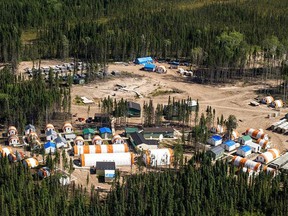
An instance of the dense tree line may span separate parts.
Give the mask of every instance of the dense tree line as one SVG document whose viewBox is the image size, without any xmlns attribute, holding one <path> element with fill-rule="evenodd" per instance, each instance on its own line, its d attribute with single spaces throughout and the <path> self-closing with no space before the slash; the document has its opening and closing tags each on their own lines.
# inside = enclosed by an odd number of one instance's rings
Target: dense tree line
<svg viewBox="0 0 288 216">
<path fill-rule="evenodd" d="M 118 60 L 131 60 L 137 56 L 148 55 L 166 58 L 179 58 L 183 57 L 191 59 L 195 63 L 210 66 L 242 66 L 248 53 L 249 60 L 253 60 L 260 51 L 264 53 L 273 51 L 276 57 L 287 52 L 287 29 L 288 18 L 287 13 L 288 3 L 284 0 L 275 0 L 271 6 L 270 1 L 254 0 L 250 1 L 178 0 L 143 1 L 139 0 L 85 0 L 81 1 L 75 0 L 31 0 L 12 0 L 0 2 L 2 18 L 0 22 L 0 60 L 14 62 L 19 59 L 58 58 L 64 58 L 71 56 L 101 62 L 111 59 Z M 278 41 L 279 41 L 277 50 L 273 43 Z"/>
<path fill-rule="evenodd" d="M 269 175 L 262 173 L 258 176 L 249 177 L 246 173 L 235 174 L 235 169 L 224 161 L 218 161 L 212 167 L 210 158 L 201 153 L 194 156 L 185 166 L 181 165 L 178 171 L 170 169 L 160 172 L 143 173 L 124 177 L 123 185 L 119 183 L 119 176 L 107 198 L 103 200 L 99 198 L 98 192 L 93 188 L 90 192 L 73 184 L 69 186 L 61 186 L 56 175 L 40 181 L 33 179 L 29 170 L 25 170 L 21 164 L 9 164 L 7 158 L 0 159 L 0 214 L 4 216 L 9 215 L 93 215 L 101 216 L 114 215 L 191 215 L 286 215 L 288 203 L 288 177 L 283 173 L 273 178 Z"/>
<path fill-rule="evenodd" d="M 1 121 L 9 125 L 15 125 L 15 126 L 23 129 L 25 125 L 29 123 L 37 124 L 46 123 L 44 121 L 50 117 L 53 112 L 58 111 L 70 112 L 71 100 L 70 91 L 70 87 L 61 87 L 59 80 L 59 78 L 51 73 L 46 84 L 40 72 L 34 70 L 34 74 L 32 78 L 28 80 L 20 76 L 13 75 L 10 69 L 6 68 L 0 71 L 0 109 L 2 110 L 0 114 Z"/>
</svg>

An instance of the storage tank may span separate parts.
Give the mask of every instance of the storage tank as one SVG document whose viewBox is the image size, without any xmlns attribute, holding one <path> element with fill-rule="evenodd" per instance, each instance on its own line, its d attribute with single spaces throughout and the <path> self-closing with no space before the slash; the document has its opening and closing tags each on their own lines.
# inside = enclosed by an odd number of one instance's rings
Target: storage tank
<svg viewBox="0 0 288 216">
<path fill-rule="evenodd" d="M 259 138 L 259 140 L 258 138 L 256 142 L 260 145 L 262 149 L 266 149 L 270 148 L 270 142 L 267 140 L 266 140 Z"/>
<path fill-rule="evenodd" d="M 265 164 L 269 163 L 280 156 L 279 151 L 276 149 L 268 149 L 267 152 L 265 152 L 257 156 L 256 161 L 258 161 L 262 163 L 266 163 Z"/>
<path fill-rule="evenodd" d="M 102 145 L 103 143 L 103 142 L 102 138 L 98 135 L 94 136 L 94 138 L 92 139 L 92 143 L 95 145 Z"/>
<path fill-rule="evenodd" d="M 25 155 L 23 152 L 20 152 L 16 151 L 15 154 L 12 153 L 8 155 L 8 158 L 9 162 L 13 163 L 16 162 L 22 161 L 24 159 Z"/>
<path fill-rule="evenodd" d="M 119 135 L 114 135 L 111 141 L 112 141 L 113 144 L 124 144 L 124 142 L 123 138 Z"/>
<path fill-rule="evenodd" d="M 262 131 L 251 128 L 250 128 L 246 130 L 245 134 L 250 136 L 255 139 L 259 139 L 260 138 L 265 140 L 269 140 L 269 137 L 267 133 L 266 135 L 263 131 L 262 129 Z"/>
<path fill-rule="evenodd" d="M 34 168 L 38 166 L 39 164 L 38 160 L 35 158 L 28 158 L 24 160 L 22 161 L 24 162 L 22 162 L 25 168 Z"/>
<path fill-rule="evenodd" d="M 148 166 L 154 166 L 169 165 L 173 160 L 174 153 L 172 149 L 166 148 L 162 148 L 164 149 L 151 149 L 146 151 L 143 156 L 144 161 L 147 167 Z"/>
<path fill-rule="evenodd" d="M 12 148 L 8 147 L 1 148 L 0 146 L 0 149 L 1 157 L 9 156 L 8 155 L 13 153 L 13 152 Z"/>
<path fill-rule="evenodd" d="M 37 172 L 38 177 L 39 175 L 39 179 L 43 179 L 48 177 L 52 174 L 50 174 L 50 169 L 47 167 L 44 167 L 40 168 Z"/>
<path fill-rule="evenodd" d="M 245 167 L 252 170 L 257 172 L 260 171 L 261 165 L 260 163 L 244 158 L 243 158 L 239 156 L 234 156 L 231 162 L 234 166 L 239 167 Z"/>
<path fill-rule="evenodd" d="M 115 162 L 115 165 L 118 166 L 131 166 L 131 164 L 134 164 L 134 155 L 135 154 L 127 152 L 129 153 L 115 153 L 91 154 L 81 154 L 80 157 L 81 166 L 84 167 L 88 167 L 95 166 L 96 164 L 96 162 L 104 162 L 102 161 L 111 162 Z"/>
<path fill-rule="evenodd" d="M 129 149 L 127 144 L 120 144 L 116 145 L 89 145 L 79 146 L 75 145 L 74 148 L 74 155 L 76 156 L 82 154 L 89 154 L 106 153 L 122 153 L 129 152 Z"/>
</svg>

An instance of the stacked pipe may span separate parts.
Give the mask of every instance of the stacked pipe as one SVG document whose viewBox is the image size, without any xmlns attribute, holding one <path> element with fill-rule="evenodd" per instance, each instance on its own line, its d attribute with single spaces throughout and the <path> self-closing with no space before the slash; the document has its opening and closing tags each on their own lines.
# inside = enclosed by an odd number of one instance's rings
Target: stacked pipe
<svg viewBox="0 0 288 216">
<path fill-rule="evenodd" d="M 268 134 L 266 134 L 262 131 L 264 130 L 257 130 L 252 128 L 248 128 L 250 129 L 247 129 L 245 133 L 247 134 L 245 135 L 248 135 L 255 139 L 259 139 L 260 138 L 265 140 L 269 140 L 269 138 Z"/>
<path fill-rule="evenodd" d="M 279 126 L 282 124 L 287 122 L 287 120 L 285 119 L 283 119 L 279 121 L 274 123 L 271 125 L 271 129 L 274 130 Z"/>
</svg>

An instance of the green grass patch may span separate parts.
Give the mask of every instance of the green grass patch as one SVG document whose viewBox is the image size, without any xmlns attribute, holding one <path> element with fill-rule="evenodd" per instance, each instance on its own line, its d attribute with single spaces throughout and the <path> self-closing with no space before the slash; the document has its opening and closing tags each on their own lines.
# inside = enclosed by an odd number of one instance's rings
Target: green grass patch
<svg viewBox="0 0 288 216">
<path fill-rule="evenodd" d="M 184 93 L 182 92 L 184 91 L 174 88 L 171 90 L 159 90 L 159 89 L 151 93 L 151 96 L 156 97 L 156 96 L 167 95 L 180 93 Z"/>
</svg>

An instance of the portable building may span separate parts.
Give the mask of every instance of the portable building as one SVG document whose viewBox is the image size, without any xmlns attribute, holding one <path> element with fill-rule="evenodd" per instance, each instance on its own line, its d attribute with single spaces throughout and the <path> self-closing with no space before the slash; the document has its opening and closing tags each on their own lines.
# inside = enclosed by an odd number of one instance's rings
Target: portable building
<svg viewBox="0 0 288 216">
<path fill-rule="evenodd" d="M 259 139 L 260 138 L 265 140 L 269 140 L 269 138 L 268 134 L 266 134 L 262 131 L 264 130 L 259 130 L 251 128 L 250 128 L 246 130 L 245 134 L 250 136 L 255 139 Z"/>
<path fill-rule="evenodd" d="M 76 134 L 72 133 L 67 133 L 69 134 L 64 134 L 64 138 L 67 140 L 71 140 L 70 141 L 75 139 L 76 138 Z"/>
<path fill-rule="evenodd" d="M 115 162 L 115 165 L 118 166 L 131 166 L 131 164 L 134 164 L 134 154 L 132 153 L 126 152 L 128 153 L 114 153 L 90 154 L 81 154 L 80 157 L 81 166 L 84 167 L 88 167 L 95 166 L 96 164 L 96 162 L 106 161 L 107 162 Z"/>
<path fill-rule="evenodd" d="M 276 100 L 272 102 L 271 105 L 273 107 L 277 109 L 278 108 L 282 108 L 283 106 L 283 101 L 281 100 Z"/>
<path fill-rule="evenodd" d="M 155 138 L 159 139 L 160 137 L 169 138 L 174 138 L 174 129 L 171 127 L 146 127 L 148 128 L 143 128 L 143 131 L 141 133 L 143 134 L 144 138 L 151 138 L 149 139 Z"/>
<path fill-rule="evenodd" d="M 62 129 L 64 134 L 65 133 L 73 133 L 73 128 L 71 123 L 66 122 L 63 126 Z"/>
<path fill-rule="evenodd" d="M 86 128 L 82 130 L 82 131 L 84 138 L 85 139 L 86 139 L 90 140 L 92 135 L 96 134 L 95 133 L 95 130 L 91 128 Z"/>
<path fill-rule="evenodd" d="M 262 103 L 267 104 L 267 105 L 272 103 L 274 100 L 275 99 L 271 96 L 268 96 L 264 97 L 261 101 Z"/>
<path fill-rule="evenodd" d="M 51 129 L 50 129 L 46 131 L 46 140 L 48 141 L 52 141 L 57 138 L 57 132 Z"/>
<path fill-rule="evenodd" d="M 33 132 L 36 132 L 36 128 L 32 125 L 30 124 L 26 126 L 25 127 L 25 135 L 28 135 Z"/>
<path fill-rule="evenodd" d="M 93 137 L 92 142 L 93 145 L 102 145 L 103 143 L 103 142 L 102 138 L 98 135 L 97 135 Z"/>
<path fill-rule="evenodd" d="M 156 68 L 156 72 L 161 73 L 166 73 L 167 71 L 166 67 L 161 65 L 162 66 L 159 66 Z"/>
<path fill-rule="evenodd" d="M 78 146 L 80 146 L 84 145 L 84 140 L 82 136 L 77 136 L 74 141 L 74 144 Z"/>
<path fill-rule="evenodd" d="M 256 161 L 258 161 L 265 164 L 269 163 L 279 157 L 279 151 L 276 149 L 268 149 L 267 151 L 257 156 Z"/>
<path fill-rule="evenodd" d="M 135 64 L 141 64 L 152 63 L 153 61 L 154 60 L 150 57 L 142 57 L 140 58 L 136 58 L 135 60 Z"/>
<path fill-rule="evenodd" d="M 17 127 L 11 126 L 8 128 L 8 136 L 15 135 L 19 134 L 18 133 L 17 129 L 15 128 Z"/>
<path fill-rule="evenodd" d="M 3 157 L 8 156 L 8 155 L 13 153 L 13 152 L 12 148 L 8 147 L 3 147 L 5 148 L 0 147 L 0 157 Z"/>
<path fill-rule="evenodd" d="M 39 164 L 38 160 L 35 158 L 28 158 L 24 160 L 22 161 L 24 162 L 22 162 L 25 168 L 36 168 Z"/>
<path fill-rule="evenodd" d="M 141 107 L 139 103 L 137 103 L 129 101 L 127 104 L 128 111 L 127 111 L 128 113 L 126 114 L 130 117 L 140 117 L 141 115 Z"/>
<path fill-rule="evenodd" d="M 219 146 L 216 146 L 212 148 L 207 151 L 207 155 L 209 155 L 215 160 L 216 160 L 223 156 L 223 155 L 225 151 L 223 147 Z"/>
<path fill-rule="evenodd" d="M 22 161 L 24 159 L 25 155 L 23 152 L 20 152 L 16 151 L 14 155 L 14 153 L 10 153 L 8 156 L 9 163 L 10 162 L 12 163 Z"/>
<path fill-rule="evenodd" d="M 207 142 L 208 142 L 208 144 L 215 146 L 221 145 L 222 143 L 222 137 L 218 135 L 213 135 L 213 136 L 209 138 Z"/>
<path fill-rule="evenodd" d="M 287 152 L 275 160 L 270 164 L 268 165 L 271 167 L 277 169 L 281 168 L 283 166 L 288 163 L 288 152 Z"/>
<path fill-rule="evenodd" d="M 53 142 L 50 141 L 44 144 L 45 155 L 46 154 L 51 154 L 49 153 L 54 154 L 56 151 L 56 144 Z"/>
<path fill-rule="evenodd" d="M 248 135 L 246 135 L 238 138 L 238 142 L 243 145 L 247 145 L 248 143 L 252 142 L 252 138 Z"/>
<path fill-rule="evenodd" d="M 260 145 L 262 149 L 267 149 L 271 147 L 269 146 L 271 146 L 269 141 L 267 140 L 266 140 L 259 138 L 259 140 L 258 138 L 256 142 Z"/>
<path fill-rule="evenodd" d="M 260 145 L 253 142 L 250 142 L 245 145 L 249 146 L 252 150 L 252 152 L 256 153 L 260 152 L 261 148 L 261 146 Z"/>
<path fill-rule="evenodd" d="M 100 177 L 104 177 L 104 182 L 110 182 L 114 180 L 115 178 L 115 171 L 116 169 L 115 162 L 111 162 L 101 161 L 100 162 L 96 162 L 96 174 Z"/>
<path fill-rule="evenodd" d="M 43 179 L 48 177 L 52 174 L 50 174 L 50 169 L 47 167 L 44 167 L 40 168 L 37 172 L 37 176 L 38 174 L 39 179 Z"/>
<path fill-rule="evenodd" d="M 59 179 L 59 183 L 64 186 L 67 185 L 68 185 L 72 182 L 71 181 L 70 177 L 66 175 L 62 175 Z"/>
<path fill-rule="evenodd" d="M 231 162 L 234 166 L 239 167 L 243 167 L 241 168 L 245 167 L 252 170 L 256 172 L 259 172 L 261 167 L 261 163 L 256 162 L 239 156 L 234 156 Z"/>
<path fill-rule="evenodd" d="M 252 150 L 250 146 L 244 145 L 245 146 L 240 146 L 242 147 L 238 148 L 236 154 L 242 156 L 242 157 L 246 157 L 252 153 Z"/>
<path fill-rule="evenodd" d="M 55 138 L 54 142 L 56 145 L 56 146 L 58 149 L 64 147 L 64 148 L 69 147 L 68 144 L 67 140 L 63 137 L 59 135 L 58 135 L 56 139 Z"/>
<path fill-rule="evenodd" d="M 141 151 L 145 151 L 151 149 L 157 149 L 158 147 L 158 142 L 157 140 L 153 140 L 149 139 L 150 140 L 145 139 L 143 135 L 140 133 L 135 132 L 130 134 L 129 138 L 131 142 L 134 147 L 135 148 Z"/>
<path fill-rule="evenodd" d="M 144 65 L 144 70 L 147 71 L 153 71 L 153 73 L 156 69 L 156 65 L 155 64 L 147 63 Z"/>
<path fill-rule="evenodd" d="M 107 127 L 101 127 L 103 128 L 99 128 L 99 132 L 102 138 L 107 139 L 112 133 L 111 129 Z"/>
<path fill-rule="evenodd" d="M 18 136 L 16 135 L 10 135 L 8 138 L 8 142 L 10 146 L 15 146 L 20 145 L 20 140 Z"/>
<path fill-rule="evenodd" d="M 87 154 L 107 153 L 122 153 L 129 152 L 129 148 L 127 144 L 120 144 L 118 145 L 84 145 L 80 146 L 76 145 L 73 147 L 74 151 L 74 155 Z"/>
<path fill-rule="evenodd" d="M 173 161 L 174 153 L 172 149 L 165 148 L 163 149 L 151 149 L 146 151 L 143 156 L 144 164 L 145 162 L 146 166 L 152 166 L 152 167 L 156 166 L 171 165 L 169 164 Z"/>
<path fill-rule="evenodd" d="M 236 146 L 236 142 L 232 140 L 228 140 L 226 141 L 222 144 L 221 145 L 225 150 L 229 152 L 235 150 L 237 145 Z"/>
<path fill-rule="evenodd" d="M 50 124 L 47 124 L 45 129 L 46 131 L 53 130 L 54 132 L 55 129 L 53 125 L 49 123 Z"/>
</svg>

